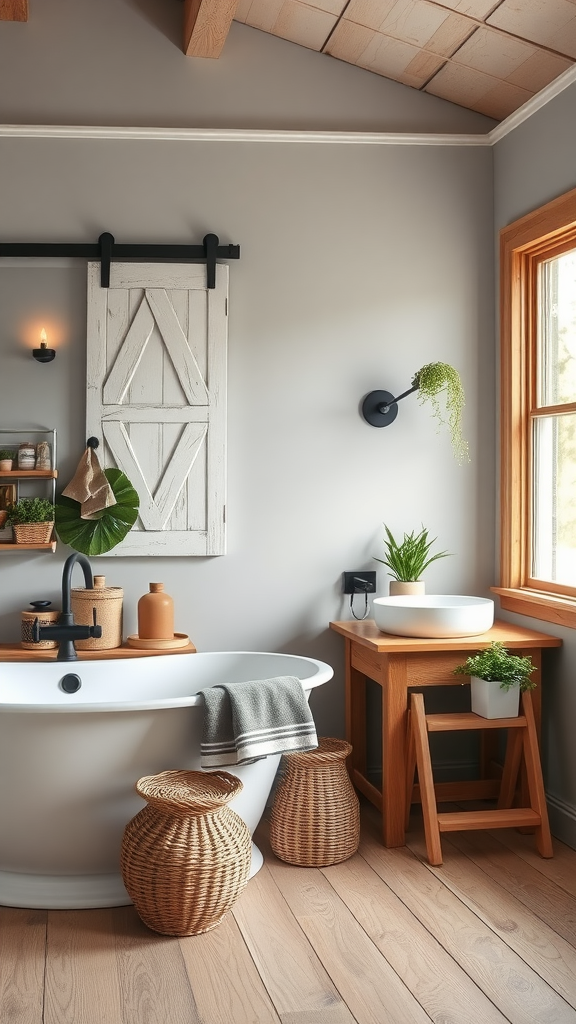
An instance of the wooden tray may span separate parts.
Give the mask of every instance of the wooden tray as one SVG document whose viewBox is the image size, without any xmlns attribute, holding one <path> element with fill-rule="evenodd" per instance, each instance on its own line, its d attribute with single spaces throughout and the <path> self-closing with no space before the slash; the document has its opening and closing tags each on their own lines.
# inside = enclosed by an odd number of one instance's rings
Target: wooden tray
<svg viewBox="0 0 576 1024">
<path fill-rule="evenodd" d="M 188 646 L 190 642 L 189 636 L 181 633 L 175 633 L 173 639 L 142 639 L 137 635 L 131 635 L 127 637 L 127 644 L 132 647 L 141 649 L 156 650 L 163 650 L 174 649 Z"/>
</svg>

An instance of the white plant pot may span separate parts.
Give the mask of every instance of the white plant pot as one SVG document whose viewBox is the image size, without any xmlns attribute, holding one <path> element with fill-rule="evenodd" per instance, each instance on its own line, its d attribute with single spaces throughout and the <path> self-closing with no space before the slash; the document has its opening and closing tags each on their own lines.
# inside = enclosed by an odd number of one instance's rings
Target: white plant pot
<svg viewBox="0 0 576 1024">
<path fill-rule="evenodd" d="M 389 584 L 389 596 L 416 595 L 421 595 L 425 593 L 425 581 L 405 581 L 391 580 Z"/>
<path fill-rule="evenodd" d="M 499 681 L 485 680 L 471 675 L 471 708 L 473 713 L 488 719 L 517 717 L 519 713 L 519 705 L 520 689 L 518 684 L 507 689 L 502 689 Z"/>
</svg>

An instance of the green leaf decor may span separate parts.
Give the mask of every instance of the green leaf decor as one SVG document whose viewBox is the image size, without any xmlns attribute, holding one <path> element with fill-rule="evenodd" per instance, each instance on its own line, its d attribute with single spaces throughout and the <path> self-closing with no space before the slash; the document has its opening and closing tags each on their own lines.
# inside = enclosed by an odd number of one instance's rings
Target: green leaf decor
<svg viewBox="0 0 576 1024">
<path fill-rule="evenodd" d="M 109 482 L 117 503 L 97 513 L 97 517 L 91 520 L 82 519 L 80 515 L 81 505 L 75 500 L 61 495 L 56 499 L 55 514 L 55 529 L 60 540 L 76 550 L 88 556 L 102 555 L 116 546 L 123 540 L 136 521 L 139 507 L 139 496 L 124 473 L 117 469 L 105 469 L 104 473 Z"/>
</svg>

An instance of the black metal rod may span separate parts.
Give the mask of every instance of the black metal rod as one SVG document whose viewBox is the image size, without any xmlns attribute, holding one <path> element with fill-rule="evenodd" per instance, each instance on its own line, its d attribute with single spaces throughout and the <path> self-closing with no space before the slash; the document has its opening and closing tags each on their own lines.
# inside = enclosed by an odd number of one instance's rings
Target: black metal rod
<svg viewBox="0 0 576 1024">
<path fill-rule="evenodd" d="M 207 264 L 207 288 L 215 288 L 215 266 L 218 259 L 240 259 L 240 246 L 235 244 L 220 245 L 218 237 L 214 234 L 206 235 L 202 244 L 117 244 L 110 233 L 104 232 L 97 243 L 0 243 L 0 258 L 27 258 L 84 258 L 90 260 L 102 260 L 101 282 L 103 287 L 109 287 L 109 262 L 137 260 L 176 260 L 204 262 Z"/>
<path fill-rule="evenodd" d="M 398 403 L 402 399 L 406 397 L 417 390 L 418 390 L 419 385 L 417 384 L 412 387 L 406 391 L 395 398 L 393 400 L 394 403 Z"/>
</svg>

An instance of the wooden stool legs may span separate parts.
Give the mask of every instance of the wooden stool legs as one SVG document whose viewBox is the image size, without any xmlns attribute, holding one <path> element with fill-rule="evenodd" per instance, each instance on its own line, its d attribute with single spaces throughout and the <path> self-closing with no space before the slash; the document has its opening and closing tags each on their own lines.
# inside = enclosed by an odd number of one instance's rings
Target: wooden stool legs
<svg viewBox="0 0 576 1024">
<path fill-rule="evenodd" d="M 406 787 L 408 811 L 414 778 L 414 768 L 416 763 L 422 804 L 428 862 L 435 866 L 442 863 L 440 832 L 528 826 L 534 827 L 538 852 L 544 857 L 553 856 L 536 730 L 530 692 L 526 690 L 522 695 L 522 714 L 513 719 L 485 719 L 471 713 L 425 715 L 423 694 L 412 693 L 408 746 Z M 498 805 L 496 810 L 438 813 L 429 747 L 428 732 L 492 729 L 505 727 L 508 731 L 508 742 Z M 513 801 L 522 755 L 525 761 L 530 807 L 512 808 Z"/>
</svg>

